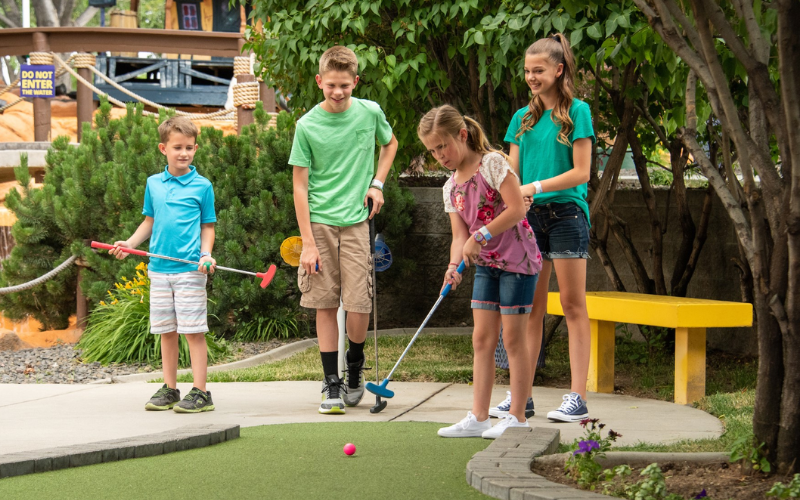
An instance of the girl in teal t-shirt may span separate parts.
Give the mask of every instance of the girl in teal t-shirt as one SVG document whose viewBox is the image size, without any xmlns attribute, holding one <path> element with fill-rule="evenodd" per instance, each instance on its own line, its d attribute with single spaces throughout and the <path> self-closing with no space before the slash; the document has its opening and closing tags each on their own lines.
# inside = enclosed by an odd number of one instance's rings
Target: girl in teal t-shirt
<svg viewBox="0 0 800 500">
<path fill-rule="evenodd" d="M 528 346 L 531 366 L 535 368 L 541 345 L 543 320 L 547 307 L 548 285 L 552 268 L 556 270 L 562 304 L 568 326 L 571 373 L 571 392 L 564 396 L 562 406 L 546 415 L 551 420 L 574 422 L 589 417 L 585 402 L 589 361 L 590 329 L 585 297 L 589 236 L 589 212 L 586 200 L 591 161 L 591 152 L 595 138 L 588 104 L 573 97 L 575 68 L 574 57 L 565 36 L 559 33 L 551 37 L 538 40 L 526 50 L 523 75 L 533 94 L 529 105 L 515 113 L 504 139 L 510 143 L 510 165 L 520 173 L 523 195 L 534 197 L 527 217 L 544 260 L 528 326 Z M 498 411 L 511 403 L 505 400 L 497 406 Z"/>
</svg>

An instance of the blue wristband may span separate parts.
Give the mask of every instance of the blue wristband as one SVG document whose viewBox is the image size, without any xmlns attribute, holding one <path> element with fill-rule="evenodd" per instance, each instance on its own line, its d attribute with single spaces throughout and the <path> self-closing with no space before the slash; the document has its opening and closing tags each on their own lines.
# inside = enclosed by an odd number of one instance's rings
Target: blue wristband
<svg viewBox="0 0 800 500">
<path fill-rule="evenodd" d="M 487 242 L 491 240 L 492 236 L 486 227 L 487 226 L 482 226 L 479 230 L 479 231 L 484 237 L 484 238 Z"/>
</svg>

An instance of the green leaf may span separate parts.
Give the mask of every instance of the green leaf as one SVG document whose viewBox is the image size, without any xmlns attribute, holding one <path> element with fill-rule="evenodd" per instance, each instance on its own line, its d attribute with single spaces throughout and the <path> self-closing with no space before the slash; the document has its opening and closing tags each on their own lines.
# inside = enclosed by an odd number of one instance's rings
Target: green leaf
<svg viewBox="0 0 800 500">
<path fill-rule="evenodd" d="M 375 51 L 371 51 L 367 53 L 367 59 L 373 66 L 377 66 L 378 64 L 378 55 Z"/>
<path fill-rule="evenodd" d="M 483 33 L 479 31 L 477 31 L 474 36 L 474 40 L 476 44 L 480 45 L 484 45 L 485 41 Z"/>
<path fill-rule="evenodd" d="M 571 32 L 570 37 L 570 43 L 571 47 L 574 47 L 579 44 L 583 37 L 583 31 L 582 29 L 578 29 Z"/>
<path fill-rule="evenodd" d="M 606 21 L 606 37 L 610 37 L 614 32 L 616 29 L 618 25 L 616 19 L 616 17 L 612 17 Z"/>
<path fill-rule="evenodd" d="M 603 36 L 601 31 L 600 24 L 599 22 L 598 22 L 587 28 L 586 33 L 587 35 L 596 40 L 599 40 Z"/>
<path fill-rule="evenodd" d="M 395 67 L 396 63 L 396 56 L 391 54 L 390 54 L 386 56 L 385 59 L 388 65 L 392 67 Z"/>
<path fill-rule="evenodd" d="M 410 43 L 414 44 L 415 42 L 415 37 L 413 32 L 408 32 L 406 36 Z"/>
<path fill-rule="evenodd" d="M 514 37 L 509 33 L 505 33 L 500 36 L 500 47 L 503 53 L 506 54 L 512 45 L 514 41 Z"/>
<path fill-rule="evenodd" d="M 424 77 L 420 76 L 417 80 L 417 83 L 420 88 L 420 89 L 424 90 L 428 82 L 428 80 Z"/>
</svg>

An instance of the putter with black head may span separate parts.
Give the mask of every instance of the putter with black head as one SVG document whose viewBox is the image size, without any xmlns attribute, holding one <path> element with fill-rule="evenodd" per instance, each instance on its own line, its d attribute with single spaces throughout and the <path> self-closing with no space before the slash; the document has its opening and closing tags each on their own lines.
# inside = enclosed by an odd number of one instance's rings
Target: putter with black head
<svg viewBox="0 0 800 500">
<path fill-rule="evenodd" d="M 438 299 L 434 305 L 396 363 L 386 378 L 380 384 L 366 383 L 366 389 L 379 397 L 390 398 L 394 397 L 394 392 L 388 389 L 387 385 L 395 371 L 425 326 L 439 305 L 452 288 L 452 285 L 448 283 L 442 290 Z M 456 271 L 457 273 L 461 274 L 465 268 L 465 262 L 462 260 Z"/>
<path fill-rule="evenodd" d="M 376 236 L 374 218 L 369 220 L 369 227 L 370 249 L 372 257 L 373 301 L 373 328 L 374 338 L 375 360 L 375 366 L 376 384 L 379 383 L 378 358 L 377 320 L 377 303 L 376 299 L 377 295 L 376 270 L 375 266 L 376 252 L 375 242 Z M 379 413 L 387 406 L 387 402 L 382 400 L 381 396 L 376 394 L 376 402 L 374 406 L 370 408 L 370 413 Z M 372 200 L 370 198 L 367 205 L 371 214 L 372 209 Z"/>
</svg>

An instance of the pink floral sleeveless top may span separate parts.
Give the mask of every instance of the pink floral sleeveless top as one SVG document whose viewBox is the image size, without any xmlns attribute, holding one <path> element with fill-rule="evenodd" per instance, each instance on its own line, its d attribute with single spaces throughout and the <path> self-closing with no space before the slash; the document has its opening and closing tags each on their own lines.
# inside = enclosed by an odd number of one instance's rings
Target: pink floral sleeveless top
<svg viewBox="0 0 800 500">
<path fill-rule="evenodd" d="M 505 158 L 499 153 L 489 153 L 484 156 L 478 170 L 473 177 L 462 184 L 457 184 L 452 175 L 443 188 L 445 211 L 449 213 L 458 213 L 467 225 L 471 235 L 483 226 L 488 224 L 507 208 L 501 197 L 499 189 L 507 174 L 515 175 Z M 511 272 L 531 275 L 538 274 L 542 266 L 542 260 L 533 231 L 529 225 L 527 219 L 523 218 L 519 223 L 499 235 L 492 235 L 492 239 L 482 249 L 477 260 L 477 264 Z"/>
</svg>

